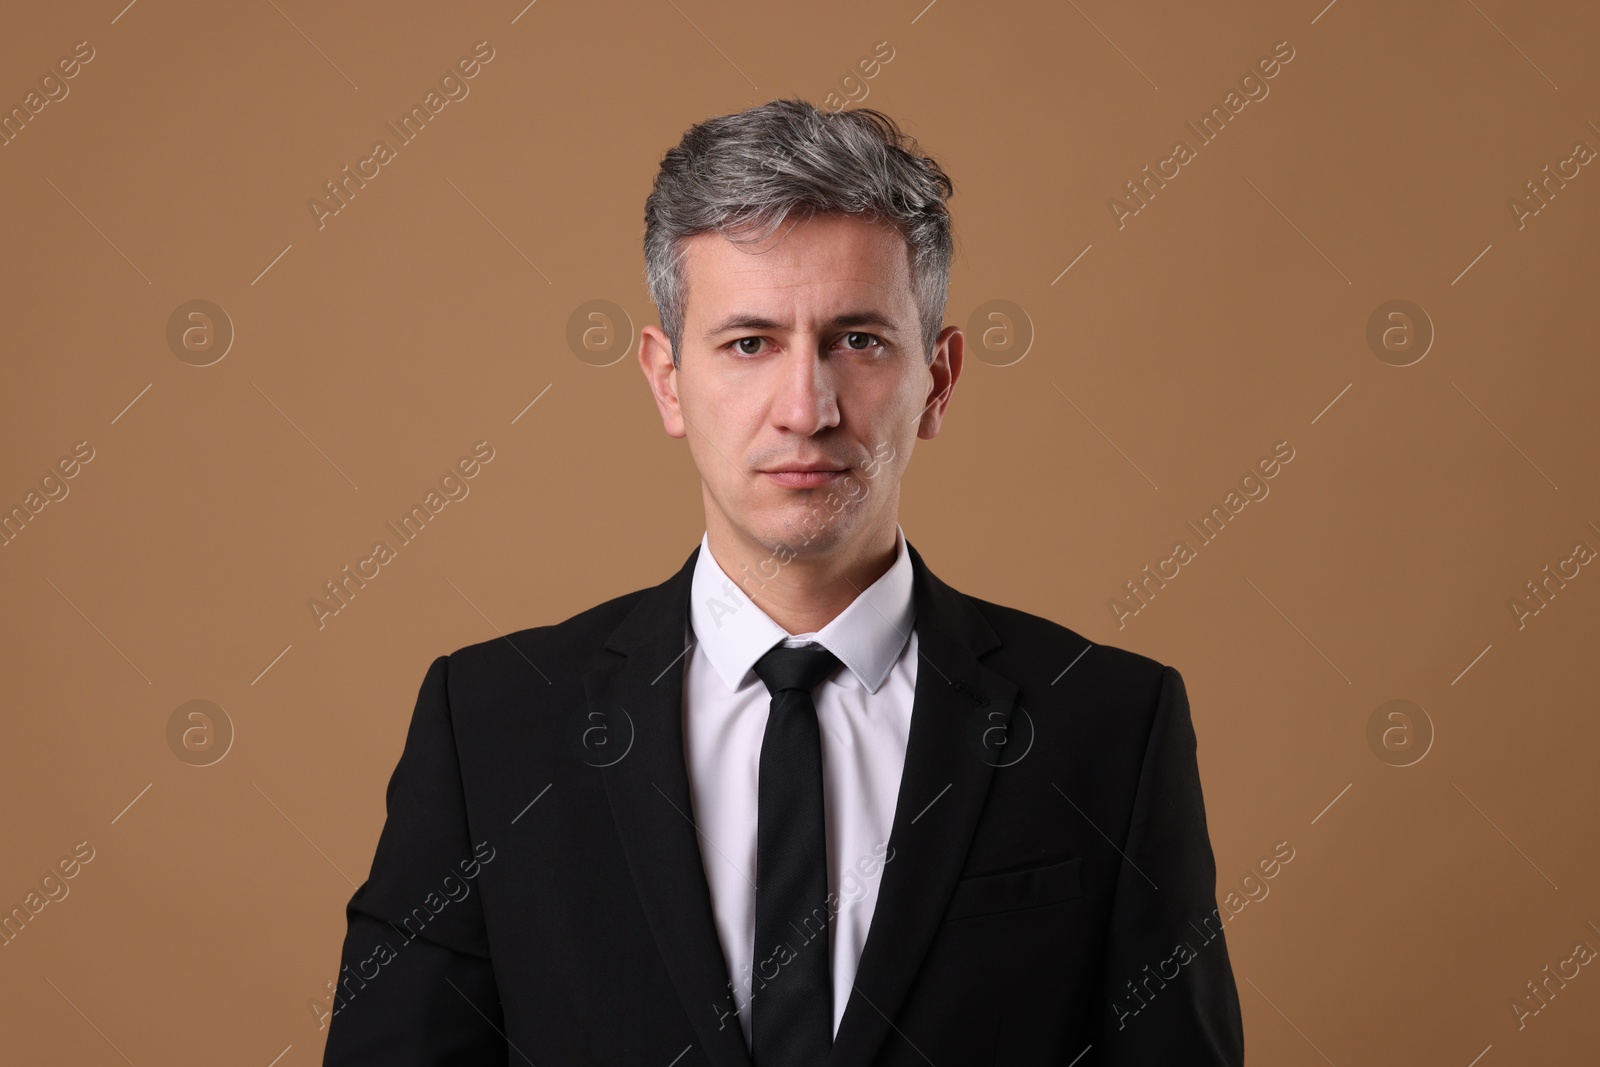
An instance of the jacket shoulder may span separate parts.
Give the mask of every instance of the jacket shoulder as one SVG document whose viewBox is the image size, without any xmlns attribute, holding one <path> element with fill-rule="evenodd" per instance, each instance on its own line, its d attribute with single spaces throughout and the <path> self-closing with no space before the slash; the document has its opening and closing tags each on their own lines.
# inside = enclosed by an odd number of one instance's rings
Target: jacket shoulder
<svg viewBox="0 0 1600 1067">
<path fill-rule="evenodd" d="M 1049 685 L 1069 672 L 1095 676 L 1121 684 L 1159 685 L 1166 664 L 1150 656 L 1116 645 L 1095 642 L 1076 631 L 1049 618 L 962 593 L 988 622 L 1002 642 L 993 655 L 1012 664 L 1036 663 L 1039 671 L 1050 674 L 1045 680 Z"/>
<path fill-rule="evenodd" d="M 528 663 L 554 664 L 565 674 L 575 667 L 585 670 L 603 654 L 605 641 L 648 590 L 639 589 L 612 598 L 556 623 L 524 628 L 506 635 L 490 638 L 460 647 L 449 655 L 452 667 L 475 671 L 519 665 L 526 671 Z"/>
</svg>

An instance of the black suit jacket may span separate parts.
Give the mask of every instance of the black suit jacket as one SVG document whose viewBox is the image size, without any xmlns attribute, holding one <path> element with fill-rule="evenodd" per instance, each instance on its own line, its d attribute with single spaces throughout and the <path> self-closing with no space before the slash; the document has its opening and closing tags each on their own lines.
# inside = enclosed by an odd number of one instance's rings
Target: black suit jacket
<svg viewBox="0 0 1600 1067">
<path fill-rule="evenodd" d="M 691 805 L 682 741 L 683 637 L 697 547 L 675 577 L 552 624 L 440 655 L 428 669 L 387 795 L 387 815 L 368 879 L 349 900 L 342 966 L 323 1064 L 464 1064 L 750 1066 L 713 917 Z M 828 1067 L 1003 1065 L 1154 1067 L 1242 1064 L 1243 1024 L 1220 918 L 1189 707 L 1180 673 L 1147 657 L 1088 640 L 1049 620 L 964 595 L 937 579 L 910 544 L 920 656 L 906 758 L 877 904 Z"/>
</svg>

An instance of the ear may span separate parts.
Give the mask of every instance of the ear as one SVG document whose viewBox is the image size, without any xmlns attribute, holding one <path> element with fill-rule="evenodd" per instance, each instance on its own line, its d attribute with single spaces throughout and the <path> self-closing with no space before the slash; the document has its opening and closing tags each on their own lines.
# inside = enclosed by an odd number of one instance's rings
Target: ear
<svg viewBox="0 0 1600 1067">
<path fill-rule="evenodd" d="M 933 439 L 940 431 L 943 417 L 962 369 L 964 354 L 964 334 L 958 326 L 946 326 L 936 340 L 933 360 L 929 365 L 931 385 L 919 423 L 918 438 Z"/>
<path fill-rule="evenodd" d="M 646 325 L 641 329 L 639 359 L 641 368 L 649 384 L 666 433 L 675 439 L 687 436 L 677 394 L 678 369 L 673 365 L 671 343 L 662 330 L 654 325 Z"/>
</svg>

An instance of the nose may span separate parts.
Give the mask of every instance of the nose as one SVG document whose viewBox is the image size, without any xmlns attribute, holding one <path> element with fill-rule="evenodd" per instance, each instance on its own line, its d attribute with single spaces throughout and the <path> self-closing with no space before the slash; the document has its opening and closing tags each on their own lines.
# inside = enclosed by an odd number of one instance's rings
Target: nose
<svg viewBox="0 0 1600 1067">
<path fill-rule="evenodd" d="M 778 378 L 773 387 L 775 391 L 771 403 L 771 418 L 775 427 L 805 436 L 811 436 L 828 427 L 839 425 L 840 417 L 835 378 L 835 368 L 810 345 L 798 345 L 776 366 Z"/>
</svg>

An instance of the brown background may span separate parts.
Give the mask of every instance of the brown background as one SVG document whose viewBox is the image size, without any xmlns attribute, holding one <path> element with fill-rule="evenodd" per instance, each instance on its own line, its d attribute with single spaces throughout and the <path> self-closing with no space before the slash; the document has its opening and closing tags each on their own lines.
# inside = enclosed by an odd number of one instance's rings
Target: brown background
<svg viewBox="0 0 1600 1067">
<path fill-rule="evenodd" d="M 1508 602 L 1581 541 L 1600 549 L 1593 318 L 1600 177 L 1590 163 L 1521 228 L 1507 202 L 1582 142 L 1600 149 L 1595 13 L 1489 0 L 1416 4 L 971 4 L 951 0 L 761 7 L 710 0 L 601 4 L 222 5 L 115 1 L 11 9 L 0 37 L 0 103 L 10 109 L 82 39 L 95 56 L 0 154 L 4 241 L 0 506 L 17 505 L 79 440 L 95 455 L 0 553 L 5 618 L 0 907 L 20 906 L 58 859 L 86 840 L 95 856 L 0 954 L 1 1058 L 14 1063 L 318 1063 L 323 1039 L 313 1007 L 337 969 L 345 902 L 367 872 L 415 692 L 432 657 L 665 579 L 703 530 L 697 477 L 682 442 L 665 438 L 628 343 L 656 315 L 641 281 L 642 206 L 658 158 L 691 122 L 782 96 L 854 98 L 896 116 L 954 175 L 958 251 L 946 321 L 968 326 L 986 301 L 1011 301 L 1032 325 L 1027 355 L 970 356 L 942 437 L 918 448 L 901 510 L 906 533 L 948 583 L 1178 666 L 1190 689 L 1221 898 L 1280 840 L 1297 855 L 1228 926 L 1252 1064 L 1593 1063 L 1600 978 L 1589 965 L 1520 1030 L 1509 1003 L 1583 941 L 1600 948 L 1592 663 L 1600 614 L 1600 576 L 1587 566 L 1520 629 Z M 306 604 L 482 439 L 496 456 L 400 557 L 320 630 Z M 307 205 L 480 40 L 495 50 L 468 88 L 320 229 Z M 1123 229 L 1106 205 L 1283 40 L 1295 59 Z M 1120 627 L 1107 604 L 1285 439 L 1296 458 L 1142 610 Z M 1425 359 L 1397 368 L 1368 346 L 1368 317 L 1392 299 L 1415 301 L 1437 332 Z M 218 304 L 237 334 L 221 361 L 195 367 L 167 343 L 168 318 L 195 298 Z M 235 735 L 220 761 L 215 742 L 168 743 L 174 710 L 192 699 L 215 702 Z M 623 310 L 610 350 L 574 352 L 568 320 L 592 299 Z M 1368 744 L 1368 719 L 1395 698 L 1421 706 L 1434 735 L 1420 762 L 1421 714 L 1389 746 Z M 847 80 L 881 40 L 893 60 Z"/>
</svg>

